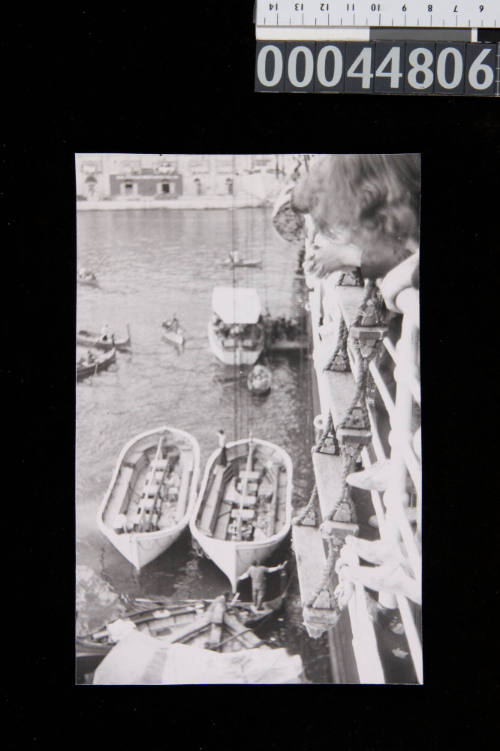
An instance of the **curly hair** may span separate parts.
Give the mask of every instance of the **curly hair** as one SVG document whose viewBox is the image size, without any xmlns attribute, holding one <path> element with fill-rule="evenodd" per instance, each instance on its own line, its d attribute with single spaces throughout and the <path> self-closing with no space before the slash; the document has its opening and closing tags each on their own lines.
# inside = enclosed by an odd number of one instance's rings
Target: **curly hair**
<svg viewBox="0 0 500 751">
<path fill-rule="evenodd" d="M 328 155 L 320 157 L 312 163 L 310 171 L 302 177 L 293 190 L 292 203 L 295 210 L 312 216 L 319 231 L 333 236 L 339 230 L 349 234 L 350 241 L 362 244 L 384 241 L 393 247 L 404 245 L 410 237 L 419 241 L 420 227 L 420 191 L 421 187 L 420 154 L 362 155 Z"/>
</svg>

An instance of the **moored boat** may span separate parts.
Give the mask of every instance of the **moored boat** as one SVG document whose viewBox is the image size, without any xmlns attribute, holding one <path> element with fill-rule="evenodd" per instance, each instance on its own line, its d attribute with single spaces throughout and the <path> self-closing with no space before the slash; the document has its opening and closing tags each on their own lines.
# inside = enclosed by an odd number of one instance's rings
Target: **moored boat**
<svg viewBox="0 0 500 751">
<path fill-rule="evenodd" d="M 194 437 L 185 431 L 175 428 L 165 426 L 139 434 L 126 445 L 120 455 L 109 486 L 97 514 L 97 523 L 100 530 L 120 552 L 128 560 L 139 570 L 166 550 L 179 536 L 186 527 L 196 498 L 200 469 L 200 451 L 198 443 Z"/>
<path fill-rule="evenodd" d="M 94 273 L 90 271 L 84 269 L 80 269 L 77 274 L 77 280 L 78 284 L 96 287 L 100 286 L 99 285 L 98 281 Z"/>
<path fill-rule="evenodd" d="M 111 334 L 103 338 L 103 336 L 97 332 L 94 332 L 82 329 L 77 332 L 77 344 L 83 346 L 96 348 L 101 350 L 108 351 L 114 348 L 119 351 L 126 351 L 130 348 L 131 340 L 130 328 L 127 323 L 127 337 L 120 339 Z"/>
<path fill-rule="evenodd" d="M 268 558 L 288 534 L 291 524 L 292 462 L 286 451 L 275 444 L 258 438 L 249 438 L 230 443 L 226 445 L 227 464 L 223 465 L 219 463 L 220 450 L 214 451 L 207 463 L 196 507 L 190 519 L 191 534 L 203 551 L 227 575 L 234 592 L 237 586 L 238 577 L 245 573 L 254 561 L 262 562 Z"/>
<path fill-rule="evenodd" d="M 212 296 L 212 314 L 208 324 L 208 334 L 210 347 L 214 355 L 222 362 L 229 365 L 254 365 L 262 352 L 264 345 L 264 330 L 261 322 L 261 309 L 260 300 L 256 290 L 252 288 L 219 286 L 214 288 Z"/>
<path fill-rule="evenodd" d="M 222 265 L 226 266 L 237 267 L 262 267 L 262 261 L 258 259 L 243 259 L 234 261 L 230 258 L 229 258 L 222 261 Z"/>
<path fill-rule="evenodd" d="M 192 624 L 207 613 L 214 600 L 210 599 L 191 599 L 173 600 L 167 597 L 160 596 L 147 598 L 136 598 L 131 600 L 127 608 L 120 617 L 112 619 L 93 632 L 76 636 L 76 655 L 78 671 L 81 675 L 92 672 L 123 635 L 135 629 L 142 631 L 159 638 L 176 637 L 184 627 Z M 267 619 L 279 610 L 283 604 L 288 590 L 288 576 L 284 570 L 278 573 L 269 575 L 270 580 L 268 588 L 273 596 L 263 602 L 259 611 L 249 601 L 238 599 L 225 604 L 225 614 L 236 616 L 243 626 L 254 626 Z M 250 591 L 250 586 L 247 582 L 244 589 Z"/>
<path fill-rule="evenodd" d="M 256 364 L 251 370 L 247 378 L 247 385 L 250 392 L 259 395 L 265 395 L 271 390 L 272 375 L 270 370 L 264 366 Z"/>
<path fill-rule="evenodd" d="M 116 360 L 116 351 L 114 347 L 111 351 L 95 356 L 91 353 L 86 358 L 82 358 L 77 362 L 76 373 L 77 381 L 80 381 L 95 374 L 100 371 L 105 370 Z"/>
</svg>

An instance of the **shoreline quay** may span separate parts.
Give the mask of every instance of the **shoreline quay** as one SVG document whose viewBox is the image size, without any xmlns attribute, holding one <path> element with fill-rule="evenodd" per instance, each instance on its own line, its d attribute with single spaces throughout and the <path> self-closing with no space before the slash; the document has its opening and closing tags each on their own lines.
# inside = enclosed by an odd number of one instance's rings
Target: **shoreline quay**
<svg viewBox="0 0 500 751">
<path fill-rule="evenodd" d="M 147 200 L 142 199 L 136 200 L 131 199 L 115 200 L 98 199 L 94 200 L 76 200 L 77 211 L 146 209 L 177 210 L 200 210 L 246 208 L 269 208 L 272 204 L 265 199 L 246 197 L 236 198 L 230 195 L 218 196 L 186 197 L 181 198 L 160 200 Z"/>
</svg>

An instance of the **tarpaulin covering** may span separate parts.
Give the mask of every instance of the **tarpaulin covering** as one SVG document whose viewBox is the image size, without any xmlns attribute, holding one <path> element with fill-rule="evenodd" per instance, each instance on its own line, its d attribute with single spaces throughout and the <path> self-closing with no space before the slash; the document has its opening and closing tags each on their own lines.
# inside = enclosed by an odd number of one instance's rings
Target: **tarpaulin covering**
<svg viewBox="0 0 500 751">
<path fill-rule="evenodd" d="M 303 665 L 299 655 L 290 656 L 284 648 L 274 649 L 266 646 L 223 654 L 213 651 L 182 644 L 170 644 L 143 632 L 137 631 L 126 636 L 108 653 L 95 672 L 93 685 L 156 685 L 238 683 L 247 684 L 285 684 L 302 682 Z"/>
</svg>

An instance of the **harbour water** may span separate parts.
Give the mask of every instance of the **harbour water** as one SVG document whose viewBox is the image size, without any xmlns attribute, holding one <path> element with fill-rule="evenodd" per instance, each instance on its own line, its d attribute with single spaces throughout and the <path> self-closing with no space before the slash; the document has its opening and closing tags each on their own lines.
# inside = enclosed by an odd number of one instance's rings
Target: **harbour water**
<svg viewBox="0 0 500 751">
<path fill-rule="evenodd" d="M 175 598 L 214 596 L 229 589 L 227 578 L 209 561 L 195 556 L 188 532 L 172 547 L 139 574 L 97 530 L 95 517 L 122 446 L 139 432 L 165 424 L 183 428 L 198 438 L 203 466 L 217 444 L 216 430 L 223 427 L 229 440 L 252 434 L 284 446 L 294 462 L 294 506 L 305 504 L 313 486 L 310 456 L 313 417 L 310 362 L 306 352 L 271 359 L 273 386 L 267 398 L 252 396 L 246 387 L 246 374 L 219 363 L 208 349 L 207 327 L 212 289 L 217 284 L 256 287 L 262 303 L 274 315 L 296 316 L 304 302 L 302 282 L 295 278 L 297 254 L 272 231 L 269 208 L 198 211 L 90 211 L 77 213 L 78 267 L 94 271 L 100 287 L 78 286 L 77 328 L 99 331 L 105 321 L 117 336 L 126 336 L 126 324 L 131 325 L 132 353 L 117 353 L 117 365 L 77 385 L 77 436 L 76 487 L 78 629 L 97 628 L 112 611 L 118 594 L 137 596 L 164 595 Z M 327 640 L 309 640 L 304 628 L 296 581 L 294 576 L 287 602 L 279 617 L 261 628 L 258 635 L 303 657 L 307 680 L 314 682 L 330 682 Z M 182 353 L 161 339 L 161 322 L 175 313 L 186 331 L 187 341 Z M 238 250 L 243 257 L 260 258 L 263 268 L 228 268 L 221 264 L 230 250 Z M 289 553 L 285 545 L 270 561 L 281 562 Z M 289 564 L 293 572 L 293 555 Z"/>
</svg>

